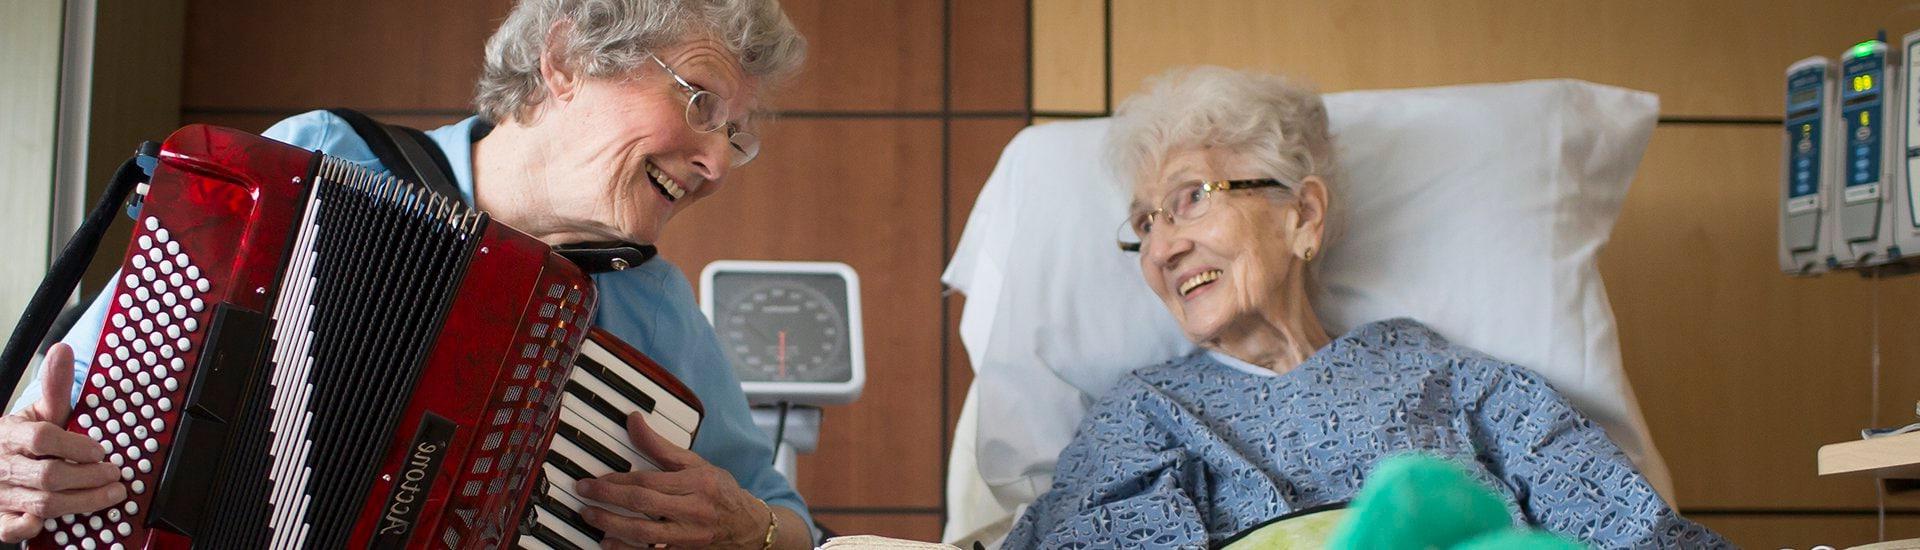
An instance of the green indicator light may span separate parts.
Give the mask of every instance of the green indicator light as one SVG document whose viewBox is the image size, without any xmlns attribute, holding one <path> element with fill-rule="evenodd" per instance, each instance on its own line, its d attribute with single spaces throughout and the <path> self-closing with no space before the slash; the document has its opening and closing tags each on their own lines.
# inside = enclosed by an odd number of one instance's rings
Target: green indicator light
<svg viewBox="0 0 1920 550">
<path fill-rule="evenodd" d="M 1851 48 L 1850 56 L 1857 57 L 1864 57 L 1872 54 L 1877 41 L 1866 41 L 1858 44 Z"/>
</svg>

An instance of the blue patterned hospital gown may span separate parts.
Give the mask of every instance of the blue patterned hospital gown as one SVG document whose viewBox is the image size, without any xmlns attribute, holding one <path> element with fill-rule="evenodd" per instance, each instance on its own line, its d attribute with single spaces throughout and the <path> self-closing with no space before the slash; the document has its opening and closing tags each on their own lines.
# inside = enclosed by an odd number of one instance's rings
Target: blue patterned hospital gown
<svg viewBox="0 0 1920 550">
<path fill-rule="evenodd" d="M 1537 374 L 1450 342 L 1414 320 L 1396 319 L 1366 324 L 1337 339 L 1294 370 L 1282 375 L 1204 352 L 1130 374 L 1093 407 L 1058 460 L 1053 486 L 1020 518 L 1005 545 L 1012 548 L 1202 547 L 1292 511 L 1351 500 L 1377 460 L 1416 448 L 1452 458 L 1502 495 L 1517 520 L 1604 548 L 1712 548 L 1729 546 L 1717 534 L 1676 514 L 1597 425 L 1575 410 Z"/>
</svg>

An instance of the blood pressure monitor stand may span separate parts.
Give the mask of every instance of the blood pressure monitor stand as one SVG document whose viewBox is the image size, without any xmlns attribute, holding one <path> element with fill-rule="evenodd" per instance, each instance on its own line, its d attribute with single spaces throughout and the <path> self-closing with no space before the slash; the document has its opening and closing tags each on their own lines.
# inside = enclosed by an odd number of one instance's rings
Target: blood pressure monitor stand
<svg viewBox="0 0 1920 550">
<path fill-rule="evenodd" d="M 776 445 L 775 468 L 791 481 L 796 479 L 796 455 L 813 452 L 818 446 L 822 411 L 818 406 L 849 403 L 857 399 L 864 384 L 864 351 L 858 276 L 847 264 L 831 262 L 790 262 L 721 260 L 708 265 L 701 273 L 700 297 L 702 310 L 714 325 L 716 338 L 730 361 L 752 408 L 753 420 Z"/>
</svg>

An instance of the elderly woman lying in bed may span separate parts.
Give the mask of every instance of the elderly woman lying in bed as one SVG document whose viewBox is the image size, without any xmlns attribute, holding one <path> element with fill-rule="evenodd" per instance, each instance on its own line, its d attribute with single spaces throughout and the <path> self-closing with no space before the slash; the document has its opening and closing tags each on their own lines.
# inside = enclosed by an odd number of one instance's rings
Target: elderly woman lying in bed
<svg viewBox="0 0 1920 550">
<path fill-rule="evenodd" d="M 1058 462 L 1053 487 L 1026 511 L 1007 540 L 1009 547 L 1203 546 L 1286 513 L 1351 500 L 1377 461 L 1402 451 L 1420 450 L 1452 458 L 1502 495 L 1516 520 L 1602 547 L 1725 547 L 1718 535 L 1675 514 L 1606 434 L 1536 374 L 1448 341 L 1415 320 L 1373 321 L 1336 337 L 1327 333 L 1308 299 L 1315 256 L 1324 252 L 1336 182 L 1326 111 L 1318 95 L 1275 76 L 1208 68 L 1169 75 L 1121 106 L 1110 137 L 1122 179 L 1132 181 L 1133 210 L 1120 231 L 1121 248 L 1137 254 L 1143 277 L 1201 352 L 1126 376 L 1092 408 Z"/>
</svg>

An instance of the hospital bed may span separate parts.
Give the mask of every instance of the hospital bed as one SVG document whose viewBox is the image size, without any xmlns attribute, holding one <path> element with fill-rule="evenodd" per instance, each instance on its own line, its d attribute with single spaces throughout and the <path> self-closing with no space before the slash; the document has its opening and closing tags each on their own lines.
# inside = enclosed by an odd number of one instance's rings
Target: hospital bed
<svg viewBox="0 0 1920 550">
<path fill-rule="evenodd" d="M 1369 320 L 1413 316 L 1454 340 L 1539 372 L 1604 428 L 1671 502 L 1670 480 L 1622 369 L 1615 323 L 1596 264 L 1657 119 L 1658 98 L 1650 94 L 1573 80 L 1326 94 L 1336 149 L 1332 238 L 1317 266 L 1323 289 L 1314 302 L 1335 335 Z M 975 541 L 996 545 L 1022 510 L 1049 486 L 1056 457 L 1091 402 L 1130 369 L 1157 364 L 1193 349 L 1141 278 L 1135 260 L 1115 250 L 1111 235 L 1124 215 L 1128 191 L 1103 163 L 1104 118 L 1030 126 L 1010 142 L 977 201 L 943 281 L 967 296 L 959 330 L 976 375 L 965 401 L 950 458 L 944 540 L 964 547 Z"/>
</svg>

